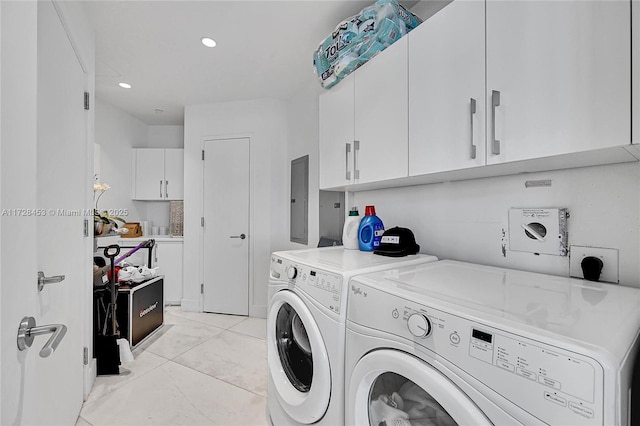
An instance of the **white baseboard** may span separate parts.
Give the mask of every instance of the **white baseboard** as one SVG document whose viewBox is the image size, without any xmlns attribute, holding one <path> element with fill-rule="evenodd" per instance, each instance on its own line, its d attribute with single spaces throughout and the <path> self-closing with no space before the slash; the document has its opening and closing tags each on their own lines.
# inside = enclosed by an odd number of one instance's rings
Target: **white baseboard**
<svg viewBox="0 0 640 426">
<path fill-rule="evenodd" d="M 201 300 L 199 299 L 182 299 L 181 302 L 181 309 L 182 311 L 193 312 L 202 312 Z"/>
<path fill-rule="evenodd" d="M 253 305 L 249 307 L 249 316 L 251 317 L 258 318 L 262 318 L 266 319 L 267 317 L 267 306 L 265 305 Z"/>
</svg>

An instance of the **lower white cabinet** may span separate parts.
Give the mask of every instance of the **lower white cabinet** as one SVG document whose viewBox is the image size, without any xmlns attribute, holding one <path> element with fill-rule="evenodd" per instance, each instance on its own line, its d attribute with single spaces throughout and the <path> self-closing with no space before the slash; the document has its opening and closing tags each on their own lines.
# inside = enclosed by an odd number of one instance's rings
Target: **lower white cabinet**
<svg viewBox="0 0 640 426">
<path fill-rule="evenodd" d="M 156 241 L 156 262 L 155 264 L 158 268 L 158 273 L 164 276 L 164 293 L 165 305 L 178 305 L 181 303 L 182 295 L 183 259 L 183 240 L 177 240 L 175 241 Z"/>
</svg>

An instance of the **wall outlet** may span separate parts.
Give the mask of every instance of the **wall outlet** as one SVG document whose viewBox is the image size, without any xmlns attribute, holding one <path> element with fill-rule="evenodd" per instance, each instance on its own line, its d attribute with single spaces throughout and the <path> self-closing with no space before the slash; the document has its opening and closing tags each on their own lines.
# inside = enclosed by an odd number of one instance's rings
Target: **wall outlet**
<svg viewBox="0 0 640 426">
<path fill-rule="evenodd" d="M 570 276 L 583 279 L 583 274 L 581 266 L 582 260 L 586 257 L 593 256 L 601 259 L 603 263 L 603 267 L 600 278 L 600 282 L 619 283 L 618 249 L 570 245 Z"/>
</svg>

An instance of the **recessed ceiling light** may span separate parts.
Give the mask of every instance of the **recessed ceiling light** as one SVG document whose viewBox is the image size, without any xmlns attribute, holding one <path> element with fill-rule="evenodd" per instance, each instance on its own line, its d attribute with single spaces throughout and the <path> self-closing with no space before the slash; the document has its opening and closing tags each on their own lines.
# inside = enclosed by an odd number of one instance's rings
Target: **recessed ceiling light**
<svg viewBox="0 0 640 426">
<path fill-rule="evenodd" d="M 121 88 L 129 89 L 132 88 L 131 84 L 125 83 L 126 82 L 122 82 L 118 83 Z"/>
<path fill-rule="evenodd" d="M 217 43 L 212 39 L 207 37 L 203 37 L 201 40 L 202 44 L 207 47 L 215 47 Z"/>
</svg>

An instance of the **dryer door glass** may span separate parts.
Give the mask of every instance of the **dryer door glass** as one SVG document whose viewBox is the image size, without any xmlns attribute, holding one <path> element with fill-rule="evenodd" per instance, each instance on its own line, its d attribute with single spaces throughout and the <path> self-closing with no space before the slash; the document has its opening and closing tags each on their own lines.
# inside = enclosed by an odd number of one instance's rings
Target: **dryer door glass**
<svg viewBox="0 0 640 426">
<path fill-rule="evenodd" d="M 388 372 L 378 376 L 370 390 L 369 399 L 369 417 L 371 426 L 378 426 L 382 424 L 397 426 L 408 426 L 416 424 L 425 424 L 439 426 L 452 426 L 457 424 L 447 411 L 426 391 L 412 381 L 401 375 L 392 372 Z"/>
<path fill-rule="evenodd" d="M 276 318 L 276 322 L 275 326 L 277 347 L 281 364 L 291 384 L 300 392 L 308 392 L 311 387 L 313 375 L 313 358 L 310 344 L 306 329 L 300 317 L 292 306 L 285 302 L 280 308 Z"/>
</svg>

